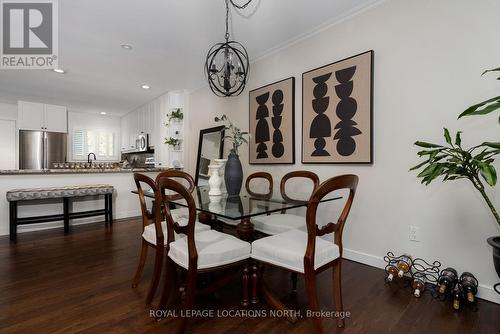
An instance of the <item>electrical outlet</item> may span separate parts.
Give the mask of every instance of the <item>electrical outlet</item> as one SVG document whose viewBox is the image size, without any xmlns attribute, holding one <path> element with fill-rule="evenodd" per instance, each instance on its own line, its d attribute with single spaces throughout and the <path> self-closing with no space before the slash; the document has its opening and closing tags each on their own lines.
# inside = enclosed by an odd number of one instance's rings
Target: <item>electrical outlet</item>
<svg viewBox="0 0 500 334">
<path fill-rule="evenodd" d="M 409 235 L 408 237 L 410 241 L 414 241 L 417 242 L 421 241 L 420 238 L 420 228 L 416 226 L 409 226 Z"/>
</svg>

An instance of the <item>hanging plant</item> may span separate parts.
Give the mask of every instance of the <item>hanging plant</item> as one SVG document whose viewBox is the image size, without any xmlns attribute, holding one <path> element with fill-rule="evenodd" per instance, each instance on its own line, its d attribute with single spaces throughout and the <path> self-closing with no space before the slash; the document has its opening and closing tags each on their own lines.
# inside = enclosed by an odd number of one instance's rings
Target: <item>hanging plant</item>
<svg viewBox="0 0 500 334">
<path fill-rule="evenodd" d="M 170 124 L 171 120 L 175 120 L 179 121 L 183 120 L 183 112 L 181 108 L 178 108 L 173 110 L 168 114 L 167 115 L 167 121 L 165 125 L 167 126 Z"/>
<path fill-rule="evenodd" d="M 175 148 L 176 147 L 177 147 L 181 144 L 181 140 L 177 138 L 169 137 L 170 138 L 165 138 L 165 144 L 166 144 Z"/>
</svg>

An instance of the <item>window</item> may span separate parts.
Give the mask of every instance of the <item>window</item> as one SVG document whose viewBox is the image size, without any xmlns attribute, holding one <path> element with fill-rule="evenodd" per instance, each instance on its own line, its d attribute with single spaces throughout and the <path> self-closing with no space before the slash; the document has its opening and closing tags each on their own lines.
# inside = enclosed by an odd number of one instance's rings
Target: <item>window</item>
<svg viewBox="0 0 500 334">
<path fill-rule="evenodd" d="M 95 153 L 98 160 L 117 160 L 119 159 L 116 142 L 115 132 L 74 129 L 72 135 L 72 160 L 77 161 L 86 161 L 89 153 L 91 152 Z"/>
</svg>

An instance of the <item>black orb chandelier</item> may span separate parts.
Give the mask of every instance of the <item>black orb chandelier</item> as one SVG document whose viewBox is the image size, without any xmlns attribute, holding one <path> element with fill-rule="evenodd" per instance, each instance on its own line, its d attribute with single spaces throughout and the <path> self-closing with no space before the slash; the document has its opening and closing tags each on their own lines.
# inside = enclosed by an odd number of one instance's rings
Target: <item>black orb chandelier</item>
<svg viewBox="0 0 500 334">
<path fill-rule="evenodd" d="M 245 87 L 248 78 L 249 70 L 249 63 L 248 54 L 243 45 L 235 41 L 230 41 L 229 26 L 228 22 L 229 18 L 229 3 L 238 9 L 245 9 L 252 0 L 248 0 L 244 5 L 237 5 L 231 0 L 225 0 L 226 6 L 226 22 L 225 42 L 216 44 L 209 49 L 205 63 L 205 73 L 210 87 L 215 95 L 223 97 L 236 96 L 242 93 Z"/>
</svg>

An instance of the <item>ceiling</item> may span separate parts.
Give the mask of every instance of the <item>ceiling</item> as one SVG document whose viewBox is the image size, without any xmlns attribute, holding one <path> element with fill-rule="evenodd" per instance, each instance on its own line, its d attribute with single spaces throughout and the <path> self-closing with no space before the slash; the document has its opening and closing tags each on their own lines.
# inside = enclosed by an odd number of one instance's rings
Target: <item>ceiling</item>
<svg viewBox="0 0 500 334">
<path fill-rule="evenodd" d="M 72 110 L 91 112 L 105 111 L 111 114 L 124 114 L 167 91 L 185 89 L 190 90 L 204 86 L 203 66 L 206 53 L 211 45 L 223 40 L 225 7 L 224 0 L 86 0 L 82 1 L 59 1 L 59 67 L 66 70 L 67 74 L 59 74 L 45 70 L 0 70 L 0 102 L 14 103 L 19 99 L 67 105 Z M 321 26 L 332 23 L 375 2 L 371 0 L 255 0 L 243 11 L 232 10 L 231 35 L 246 47 L 251 60 L 263 56 L 271 50 L 316 29 Z M 124 50 L 119 46 L 124 43 L 132 45 L 133 51 Z M 142 83 L 150 85 L 152 89 L 146 90 L 141 88 Z M 233 0 L 240 4 L 247 0 Z"/>
</svg>

